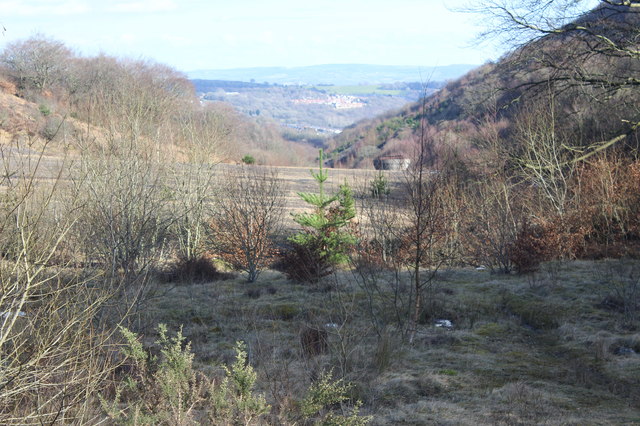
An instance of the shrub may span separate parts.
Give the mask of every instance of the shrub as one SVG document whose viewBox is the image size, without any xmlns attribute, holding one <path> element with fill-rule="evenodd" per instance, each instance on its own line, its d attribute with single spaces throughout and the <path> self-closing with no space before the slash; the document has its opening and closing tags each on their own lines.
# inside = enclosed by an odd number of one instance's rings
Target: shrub
<svg viewBox="0 0 640 426">
<path fill-rule="evenodd" d="M 192 367 L 194 357 L 189 343 L 183 346 L 185 339 L 180 331 L 173 337 L 168 337 L 166 325 L 160 324 L 158 330 L 160 337 L 157 342 L 160 346 L 160 359 L 149 357 L 138 337 L 126 328 L 120 328 L 127 344 L 122 351 L 132 365 L 132 371 L 136 373 L 123 377 L 111 402 L 101 397 L 102 406 L 107 415 L 116 423 L 153 424 L 182 424 L 193 423 L 194 408 L 206 401 L 206 393 L 212 384 L 203 376 L 195 372 Z"/>
<path fill-rule="evenodd" d="M 306 326 L 300 333 L 300 341 L 302 348 L 302 350 L 306 357 L 310 358 L 325 353 L 328 348 L 328 334 L 326 330 Z"/>
<path fill-rule="evenodd" d="M 306 245 L 291 243 L 288 248 L 284 251 L 276 267 L 284 272 L 287 278 L 300 282 L 313 283 L 317 283 L 319 279 L 332 273 L 333 271 L 333 266 L 324 253 L 322 253 L 319 245 L 319 241 L 315 241 L 316 245 L 312 245 L 313 241 L 309 241 Z"/>
<path fill-rule="evenodd" d="M 551 330 L 559 327 L 559 317 L 561 312 L 553 306 L 544 303 L 531 297 L 521 297 L 510 294 L 505 294 L 502 301 L 503 307 L 506 311 L 518 317 L 522 324 L 538 330 Z"/>
<path fill-rule="evenodd" d="M 232 273 L 220 272 L 214 264 L 209 256 L 204 255 L 194 259 L 189 259 L 179 258 L 176 262 L 160 273 L 160 279 L 164 282 L 199 283 L 230 279 L 234 277 Z"/>
<path fill-rule="evenodd" d="M 284 201 L 284 191 L 283 184 L 275 171 L 257 170 L 243 167 L 240 174 L 227 175 L 224 180 L 224 188 L 220 191 L 221 199 L 210 225 L 214 239 L 214 245 L 221 257 L 235 268 L 247 272 L 247 282 L 255 282 L 263 269 L 272 262 L 277 253 L 274 237 L 281 233 Z"/>
<path fill-rule="evenodd" d="M 333 382 L 330 372 L 322 375 L 319 380 L 311 385 L 305 397 L 301 402 L 301 413 L 306 420 L 315 419 L 314 424 L 329 425 L 354 426 L 366 425 L 372 418 L 365 416 L 359 416 L 359 408 L 361 404 L 358 402 L 352 407 L 351 411 L 347 416 L 335 414 L 328 408 L 349 400 L 348 393 L 351 388 L 340 379 Z"/>
<path fill-rule="evenodd" d="M 262 312 L 270 318 L 288 321 L 293 319 L 300 314 L 300 309 L 296 305 L 288 303 L 281 303 L 279 304 L 272 304 L 265 306 Z"/>
<path fill-rule="evenodd" d="M 207 414 L 209 418 L 208 424 L 263 424 L 263 417 L 271 411 L 263 396 L 253 392 L 257 376 L 252 366 L 248 364 L 245 346 L 241 341 L 236 344 L 236 359 L 230 367 L 224 366 L 225 378 L 218 384 L 193 369 L 193 356 L 190 343 L 186 343 L 181 331 L 174 337 L 168 337 L 166 326 L 161 324 L 157 327 L 161 338 L 156 342 L 160 347 L 160 358 L 150 357 L 137 336 L 125 328 L 121 329 L 126 342 L 122 352 L 132 364 L 130 370 L 134 373 L 121 378 L 113 400 L 109 401 L 101 397 L 102 407 L 109 418 L 118 424 L 167 424 L 176 425 L 199 424 L 197 417 Z"/>
<path fill-rule="evenodd" d="M 511 260 L 520 274 L 535 272 L 539 267 L 542 262 L 549 259 L 549 249 L 546 243 L 545 236 L 545 231 L 541 226 L 533 225 L 528 221 L 524 221 L 511 251 Z"/>
<path fill-rule="evenodd" d="M 226 376 L 218 387 L 211 393 L 209 402 L 212 409 L 209 413 L 209 418 L 212 424 L 242 424 L 246 425 L 258 423 L 261 418 L 270 412 L 270 408 L 263 395 L 254 395 L 253 391 L 257 378 L 257 374 L 251 365 L 247 363 L 246 345 L 242 342 L 236 342 L 236 361 L 229 367 L 224 367 Z"/>
<path fill-rule="evenodd" d="M 254 157 L 250 155 L 245 155 L 241 160 L 243 164 L 251 165 L 255 164 L 256 161 Z"/>
<path fill-rule="evenodd" d="M 43 116 L 48 116 L 52 113 L 51 112 L 50 108 L 46 105 L 44 104 L 40 104 L 38 109 Z"/>
</svg>

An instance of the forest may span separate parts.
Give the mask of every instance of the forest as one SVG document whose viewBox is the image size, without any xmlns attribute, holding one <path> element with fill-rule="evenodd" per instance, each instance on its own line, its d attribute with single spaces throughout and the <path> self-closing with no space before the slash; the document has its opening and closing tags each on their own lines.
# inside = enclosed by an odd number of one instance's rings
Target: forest
<svg viewBox="0 0 640 426">
<path fill-rule="evenodd" d="M 484 0 L 477 9 L 496 24 L 491 36 L 514 43 L 514 50 L 495 63 L 486 64 L 402 110 L 358 123 L 331 139 L 325 148 L 287 140 L 271 124 L 243 115 L 228 105 L 201 103 L 186 76 L 163 64 L 105 56 L 81 57 L 57 40 L 39 34 L 8 45 L 0 55 L 0 347 L 0 423 L 4 424 L 327 425 L 402 424 L 633 424 L 640 421 L 640 210 L 638 7 L 636 3 L 607 0 L 586 13 L 573 0 L 538 1 Z M 410 159 L 409 168 L 398 171 L 371 170 L 371 159 L 394 155 Z"/>
</svg>

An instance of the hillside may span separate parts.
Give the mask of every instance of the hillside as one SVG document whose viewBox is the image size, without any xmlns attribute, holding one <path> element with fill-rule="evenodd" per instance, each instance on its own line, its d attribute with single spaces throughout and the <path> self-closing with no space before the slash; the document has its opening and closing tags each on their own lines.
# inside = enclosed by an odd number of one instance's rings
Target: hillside
<svg viewBox="0 0 640 426">
<path fill-rule="evenodd" d="M 161 147 L 164 154 L 173 160 L 187 161 L 191 145 L 204 143 L 203 138 L 215 148 L 208 161 L 238 163 L 244 155 L 251 155 L 259 164 L 286 165 L 305 165 L 311 162 L 316 152 L 312 146 L 285 140 L 279 126 L 272 121 L 245 116 L 223 102 L 201 107 L 191 83 L 180 73 L 162 65 L 151 62 L 122 60 L 103 56 L 92 58 L 76 58 L 70 53 L 51 58 L 50 82 L 43 88 L 39 87 L 39 75 L 6 69 L 0 72 L 0 137 L 3 143 L 17 142 L 26 143 L 35 148 L 47 146 L 46 155 L 55 155 L 62 152 L 94 151 L 106 148 L 123 138 Z M 45 39 L 41 41 L 44 50 L 57 48 L 55 42 Z"/>
<path fill-rule="evenodd" d="M 635 32 L 640 20 L 638 10 L 630 6 L 611 6 L 605 4 L 583 15 L 577 20 L 557 29 L 557 34 L 544 34 L 506 55 L 495 63 L 486 64 L 447 84 L 444 89 L 422 101 L 409 104 L 396 114 L 387 114 L 371 120 L 365 120 L 347 129 L 330 142 L 330 155 L 334 164 L 341 167 L 369 167 L 377 156 L 412 154 L 423 123 L 431 137 L 462 152 L 472 151 L 477 147 L 482 135 L 498 127 L 504 143 L 509 144 L 519 125 L 518 121 L 528 114 L 552 104 L 554 119 L 575 146 L 592 147 L 620 135 L 625 135 L 626 141 L 632 143 L 630 137 L 639 121 L 636 106 L 639 96 L 636 77 L 639 65 L 633 55 L 638 41 Z"/>
</svg>

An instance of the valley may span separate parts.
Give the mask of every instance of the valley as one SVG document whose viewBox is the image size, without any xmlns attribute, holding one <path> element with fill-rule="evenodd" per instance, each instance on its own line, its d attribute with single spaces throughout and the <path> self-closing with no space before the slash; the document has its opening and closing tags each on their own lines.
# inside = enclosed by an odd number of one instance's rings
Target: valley
<svg viewBox="0 0 640 426">
<path fill-rule="evenodd" d="M 193 71 L 188 74 L 152 60 L 86 53 L 41 34 L 9 41 L 0 56 L 0 424 L 271 425 L 531 425 L 640 424 L 640 108 L 640 10 L 635 2 L 601 1 L 588 8 L 580 1 L 487 1 L 477 6 L 501 42 L 517 44 L 499 59 L 477 67 L 459 66 L 435 67 L 426 85 L 413 66 L 331 65 Z M 310 23 L 329 6 L 308 10 L 300 6 L 277 12 L 277 22 Z M 141 3 L 113 7 L 178 20 L 177 4 L 160 2 L 152 12 L 137 10 Z M 277 45 L 271 32 L 249 34 L 250 49 Z M 215 20 L 215 28 L 239 24 L 251 11 Z M 367 37 L 382 42 L 402 34 L 366 31 Z M 219 38 L 232 51 L 242 40 L 230 33 Z M 414 3 L 394 16 L 404 24 L 418 5 Z M 337 16 L 319 21 L 346 28 Z M 312 39 L 309 46 L 348 38 Z M 259 26 L 266 11 L 247 21 Z M 367 50 L 354 44 L 352 55 Z"/>
</svg>

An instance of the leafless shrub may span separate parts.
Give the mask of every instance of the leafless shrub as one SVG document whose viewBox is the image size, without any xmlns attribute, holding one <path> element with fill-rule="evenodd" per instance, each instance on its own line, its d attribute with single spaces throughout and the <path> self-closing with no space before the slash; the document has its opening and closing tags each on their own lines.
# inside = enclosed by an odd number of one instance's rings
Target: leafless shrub
<svg viewBox="0 0 640 426">
<path fill-rule="evenodd" d="M 62 241 L 66 238 L 76 218 L 72 210 L 61 216 L 56 215 L 62 184 L 62 172 L 50 182 L 39 179 L 44 159 L 42 153 L 35 153 L 20 146 L 4 148 L 0 151 L 4 172 L 1 183 L 0 204 L 0 347 L 0 424 L 89 423 L 95 422 L 95 394 L 104 387 L 115 365 L 111 350 L 113 323 L 106 323 L 100 313 L 112 295 L 111 291 L 99 285 L 97 276 L 86 276 L 64 264 L 50 265 Z"/>
<path fill-rule="evenodd" d="M 238 174 L 228 174 L 223 177 L 218 193 L 219 198 L 212 221 L 213 244 L 225 260 L 237 268 L 246 272 L 248 282 L 254 282 L 265 267 L 271 263 L 276 252 L 274 237 L 281 233 L 284 196 L 284 187 L 275 170 L 271 170 L 252 167 L 243 167 L 238 170 Z"/>
<path fill-rule="evenodd" d="M 78 200 L 78 219 L 74 224 L 71 236 L 81 250 L 85 265 L 91 265 L 104 275 L 103 285 L 117 290 L 122 303 L 114 306 L 111 312 L 116 317 L 124 316 L 133 307 L 133 313 L 139 313 L 148 299 L 156 289 L 149 273 L 156 267 L 165 247 L 169 226 L 175 218 L 166 212 L 171 203 L 171 192 L 166 189 L 164 164 L 146 156 L 142 144 L 129 139 L 119 140 L 120 145 L 98 153 L 92 153 L 88 150 L 84 151 L 72 175 L 72 198 Z"/>
</svg>

